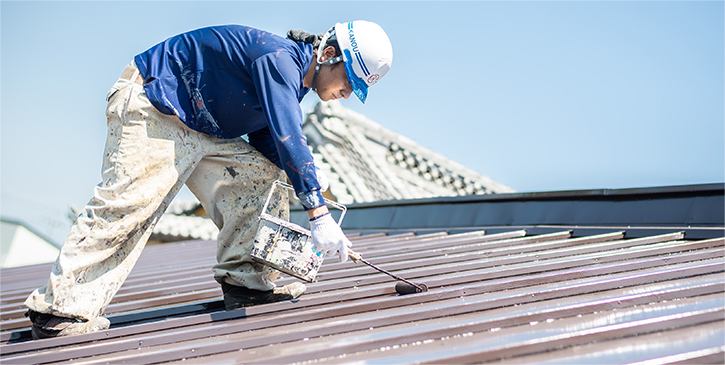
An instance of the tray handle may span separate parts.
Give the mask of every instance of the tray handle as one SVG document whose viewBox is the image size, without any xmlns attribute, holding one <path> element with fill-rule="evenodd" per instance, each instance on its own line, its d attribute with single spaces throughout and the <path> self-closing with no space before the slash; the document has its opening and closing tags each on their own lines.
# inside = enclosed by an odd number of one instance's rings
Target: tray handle
<svg viewBox="0 0 725 365">
<path fill-rule="evenodd" d="M 260 220 L 262 215 L 269 215 L 267 212 L 267 208 L 275 190 L 277 186 L 281 186 L 290 190 L 294 193 L 294 188 L 289 184 L 282 182 L 278 180 L 275 180 L 271 188 L 264 205 L 262 209 L 262 213 L 260 216 Z M 324 198 L 325 203 L 330 206 L 334 207 L 342 212 L 340 217 L 338 221 L 338 225 L 341 225 L 343 219 L 346 213 L 347 208 L 343 205 L 334 201 Z"/>
</svg>

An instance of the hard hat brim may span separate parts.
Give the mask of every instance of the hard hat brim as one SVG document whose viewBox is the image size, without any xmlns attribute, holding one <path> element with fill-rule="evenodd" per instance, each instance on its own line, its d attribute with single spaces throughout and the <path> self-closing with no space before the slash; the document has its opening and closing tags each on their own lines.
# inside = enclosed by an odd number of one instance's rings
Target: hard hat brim
<svg viewBox="0 0 725 365">
<path fill-rule="evenodd" d="M 360 101 L 364 104 L 366 100 L 368 92 L 368 85 L 364 80 L 357 76 L 352 67 L 352 57 L 349 50 L 345 49 L 344 52 L 344 63 L 347 77 L 350 84 L 354 92 Z"/>
</svg>

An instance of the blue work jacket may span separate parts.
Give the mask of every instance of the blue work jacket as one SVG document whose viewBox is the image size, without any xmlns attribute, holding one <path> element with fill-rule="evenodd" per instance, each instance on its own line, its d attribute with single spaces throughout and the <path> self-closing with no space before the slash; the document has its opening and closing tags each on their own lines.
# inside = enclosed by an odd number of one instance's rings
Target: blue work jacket
<svg viewBox="0 0 725 365">
<path fill-rule="evenodd" d="M 302 130 L 303 116 L 299 103 L 310 90 L 303 85 L 303 79 L 312 62 L 313 48 L 311 44 L 299 43 L 261 30 L 239 25 L 226 25 L 198 29 L 169 38 L 135 57 L 135 62 L 144 80 L 144 89 L 151 103 L 162 113 L 178 116 L 191 129 L 214 136 L 227 139 L 248 135 L 248 142 L 279 167 L 284 169 L 305 209 L 310 209 L 324 205 L 312 157 Z"/>
</svg>

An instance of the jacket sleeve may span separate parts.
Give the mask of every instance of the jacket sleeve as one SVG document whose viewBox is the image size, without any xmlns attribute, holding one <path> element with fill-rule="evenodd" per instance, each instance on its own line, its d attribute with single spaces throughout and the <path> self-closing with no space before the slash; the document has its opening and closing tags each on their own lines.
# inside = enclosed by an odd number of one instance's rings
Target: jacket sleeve
<svg viewBox="0 0 725 365">
<path fill-rule="evenodd" d="M 251 72 L 262 108 L 267 120 L 270 135 L 276 147 L 280 164 L 285 171 L 293 186 L 299 199 L 306 210 L 325 205 L 316 174 L 313 158 L 302 131 L 303 117 L 298 98 L 303 74 L 301 66 L 286 52 L 266 54 L 258 59 L 252 64 Z"/>
</svg>

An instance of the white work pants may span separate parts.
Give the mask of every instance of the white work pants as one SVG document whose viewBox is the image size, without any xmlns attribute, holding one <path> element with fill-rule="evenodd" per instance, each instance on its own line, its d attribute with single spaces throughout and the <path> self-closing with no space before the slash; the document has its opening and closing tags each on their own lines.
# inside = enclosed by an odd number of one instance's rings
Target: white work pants
<svg viewBox="0 0 725 365">
<path fill-rule="evenodd" d="M 70 231 L 52 268 L 48 284 L 34 291 L 25 302 L 26 306 L 38 312 L 83 319 L 90 319 L 101 315 L 132 269 L 143 249 L 156 223 L 185 182 L 195 195 L 218 228 L 217 263 L 213 268 L 216 281 L 259 290 L 272 290 L 278 272 L 266 266 L 253 262 L 249 256 L 261 209 L 273 182 L 285 176 L 280 169 L 242 139 L 220 139 L 191 130 L 176 117 L 162 114 L 149 101 L 137 76 L 139 70 L 131 63 L 109 93 L 107 113 L 108 132 L 102 171 L 102 182 L 95 188 L 93 197 L 84 208 Z M 267 211 L 288 220 L 288 202 L 286 192 L 273 198 Z"/>
</svg>

